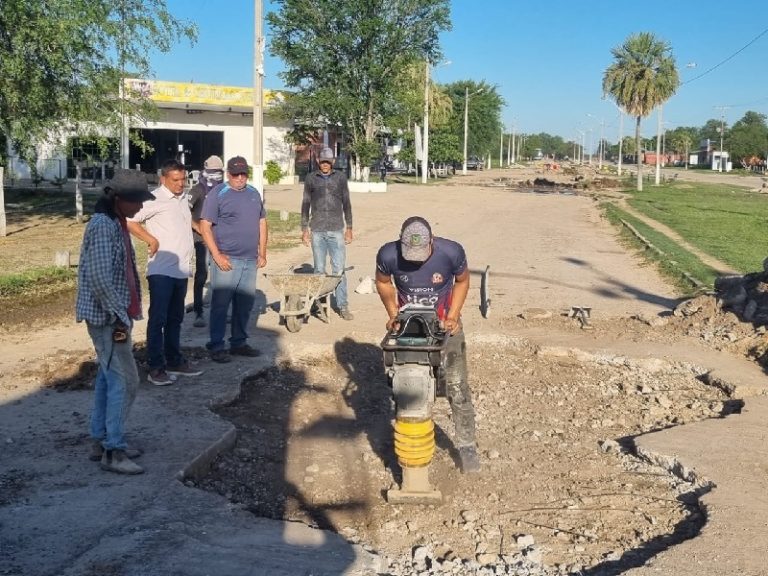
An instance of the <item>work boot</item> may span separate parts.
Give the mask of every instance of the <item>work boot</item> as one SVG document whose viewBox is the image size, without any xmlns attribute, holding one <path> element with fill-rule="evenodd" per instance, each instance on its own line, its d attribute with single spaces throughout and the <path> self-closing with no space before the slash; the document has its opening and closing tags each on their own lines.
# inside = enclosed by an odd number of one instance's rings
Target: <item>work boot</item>
<svg viewBox="0 0 768 576">
<path fill-rule="evenodd" d="M 462 446 L 458 448 L 459 455 L 462 473 L 466 474 L 479 472 L 481 467 L 479 457 L 476 449 L 474 445 Z"/>
<path fill-rule="evenodd" d="M 89 456 L 89 460 L 96 462 L 101 461 L 104 451 L 101 440 L 93 439 L 91 449 Z M 139 458 L 144 452 L 139 448 L 129 448 L 131 447 L 125 449 L 125 454 L 128 458 L 133 459 Z"/>
<path fill-rule="evenodd" d="M 206 319 L 202 313 L 197 313 L 195 319 L 192 326 L 200 328 L 208 326 L 207 325 Z"/>
<path fill-rule="evenodd" d="M 354 319 L 353 315 L 346 306 L 339 309 L 338 313 L 341 318 L 347 321 L 350 321 Z"/>
<path fill-rule="evenodd" d="M 133 475 L 144 473 L 144 469 L 129 458 L 123 450 L 105 450 L 102 456 L 100 466 L 102 470 L 108 471 L 120 474 Z"/>
</svg>

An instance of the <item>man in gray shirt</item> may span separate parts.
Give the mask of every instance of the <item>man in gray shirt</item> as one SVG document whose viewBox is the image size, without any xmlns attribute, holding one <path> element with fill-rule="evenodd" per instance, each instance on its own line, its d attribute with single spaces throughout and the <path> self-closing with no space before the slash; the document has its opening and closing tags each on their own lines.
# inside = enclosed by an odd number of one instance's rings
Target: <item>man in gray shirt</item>
<svg viewBox="0 0 768 576">
<path fill-rule="evenodd" d="M 330 257 L 332 274 L 343 276 L 334 293 L 338 314 L 345 320 L 352 320 L 353 316 L 348 307 L 347 284 L 345 273 L 346 245 L 353 241 L 352 212 L 347 178 L 344 173 L 333 169 L 334 155 L 330 148 L 323 148 L 318 158 L 319 170 L 309 173 L 305 181 L 301 211 L 302 241 L 305 246 L 312 246 L 315 273 L 326 273 L 326 258 Z"/>
</svg>

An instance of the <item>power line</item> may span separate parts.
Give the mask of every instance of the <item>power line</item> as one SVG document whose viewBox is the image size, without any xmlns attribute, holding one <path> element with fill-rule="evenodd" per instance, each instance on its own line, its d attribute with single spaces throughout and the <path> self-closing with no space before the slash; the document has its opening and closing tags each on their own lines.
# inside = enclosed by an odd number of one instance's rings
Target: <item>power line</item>
<svg viewBox="0 0 768 576">
<path fill-rule="evenodd" d="M 701 74 L 682 83 L 681 86 L 692 82 L 708 74 L 721 66 L 732 59 L 753 44 L 760 38 L 768 32 L 768 27 L 754 38 L 744 46 L 720 62 L 714 66 L 705 71 Z"/>
</svg>

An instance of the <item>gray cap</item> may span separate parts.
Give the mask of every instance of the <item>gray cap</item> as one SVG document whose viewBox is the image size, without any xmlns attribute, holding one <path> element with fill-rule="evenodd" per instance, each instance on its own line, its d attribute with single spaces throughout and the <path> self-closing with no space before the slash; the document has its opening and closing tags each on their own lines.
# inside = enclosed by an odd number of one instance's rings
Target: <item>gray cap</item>
<svg viewBox="0 0 768 576">
<path fill-rule="evenodd" d="M 427 260 L 431 253 L 431 246 L 432 234 L 430 225 L 423 217 L 414 216 L 405 220 L 401 229 L 400 241 L 402 257 L 406 260 L 416 262 L 423 262 Z"/>
<path fill-rule="evenodd" d="M 209 170 L 224 170 L 224 165 L 222 159 L 216 155 L 212 155 L 205 160 L 204 165 L 204 169 Z"/>
<path fill-rule="evenodd" d="M 113 178 L 108 181 L 104 187 L 104 191 L 129 202 L 143 202 L 155 199 L 148 189 L 148 183 L 146 174 L 141 171 L 117 168 L 114 173 Z"/>
<path fill-rule="evenodd" d="M 324 147 L 321 151 L 318 157 L 318 163 L 326 161 L 332 163 L 334 162 L 335 157 L 332 149 L 328 147 Z"/>
</svg>

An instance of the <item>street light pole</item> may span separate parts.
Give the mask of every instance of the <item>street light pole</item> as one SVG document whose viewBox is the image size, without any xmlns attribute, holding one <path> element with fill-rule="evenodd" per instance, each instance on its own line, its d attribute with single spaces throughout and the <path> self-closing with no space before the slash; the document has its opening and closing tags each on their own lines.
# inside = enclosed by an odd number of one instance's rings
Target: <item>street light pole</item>
<svg viewBox="0 0 768 576">
<path fill-rule="evenodd" d="M 502 168 L 503 162 L 503 154 L 504 132 L 504 126 L 502 123 L 500 133 L 500 141 L 499 162 L 499 168 Z"/>
<path fill-rule="evenodd" d="M 424 113 L 424 120 L 423 124 L 424 128 L 423 141 L 422 171 L 422 183 L 426 184 L 428 179 L 428 157 L 429 135 L 429 96 L 430 74 L 430 64 L 428 58 L 425 62 L 425 72 Z"/>
<path fill-rule="evenodd" d="M 467 154 L 468 132 L 468 113 L 469 97 L 480 93 L 484 90 L 481 88 L 471 94 L 467 91 L 469 87 L 465 86 L 465 96 L 464 119 L 464 132 L 463 155 L 462 175 L 467 175 Z"/>
<path fill-rule="evenodd" d="M 619 150 L 618 171 L 618 176 L 622 176 L 622 165 L 623 153 L 622 149 L 623 143 L 623 112 L 621 108 L 617 106 L 619 113 L 620 118 L 619 129 Z"/>
<path fill-rule="evenodd" d="M 254 186 L 264 200 L 263 173 L 263 82 L 264 68 L 263 61 L 264 47 L 263 24 L 263 5 L 262 0 L 254 0 L 254 92 L 253 115 L 253 168 L 252 181 Z"/>
<path fill-rule="evenodd" d="M 601 118 L 600 129 L 599 157 L 598 167 L 601 172 L 603 164 L 604 146 L 604 125 L 605 123 L 603 118 Z"/>
<path fill-rule="evenodd" d="M 662 120 L 663 107 L 660 103 L 659 107 L 657 119 L 658 123 L 657 129 L 656 148 L 656 160 L 655 181 L 655 185 L 660 186 L 661 161 L 661 142 Z"/>
</svg>

